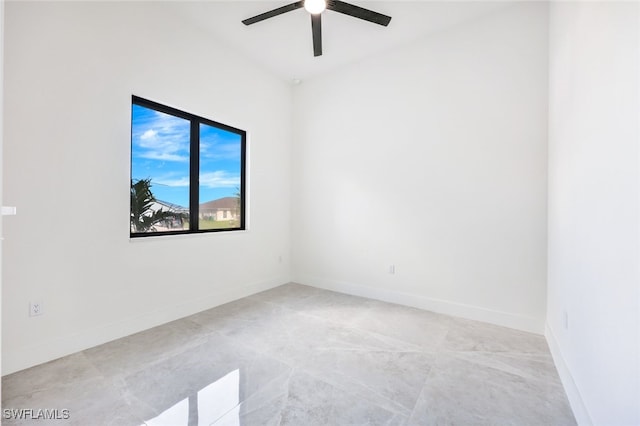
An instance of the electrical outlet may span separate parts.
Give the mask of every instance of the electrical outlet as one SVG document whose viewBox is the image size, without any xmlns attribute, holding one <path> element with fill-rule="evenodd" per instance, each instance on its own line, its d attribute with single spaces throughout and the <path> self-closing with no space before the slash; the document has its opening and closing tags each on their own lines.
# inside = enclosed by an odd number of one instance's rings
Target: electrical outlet
<svg viewBox="0 0 640 426">
<path fill-rule="evenodd" d="M 395 265 L 390 265 L 389 268 L 389 274 L 395 274 Z"/>
<path fill-rule="evenodd" d="M 43 314 L 43 306 L 41 302 L 30 302 L 29 311 L 29 316 L 33 317 L 34 316 L 38 316 Z"/>
</svg>

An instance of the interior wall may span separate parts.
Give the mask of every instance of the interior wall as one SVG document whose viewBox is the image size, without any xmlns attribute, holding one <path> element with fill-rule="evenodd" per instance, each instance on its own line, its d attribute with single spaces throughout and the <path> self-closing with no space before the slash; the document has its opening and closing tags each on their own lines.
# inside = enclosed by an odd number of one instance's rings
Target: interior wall
<svg viewBox="0 0 640 426">
<path fill-rule="evenodd" d="M 5 223 L 2 324 L 2 372 L 6 374 L 223 303 L 289 281 L 291 88 L 199 31 L 182 23 L 168 2 L 8 2 L 5 10 L 4 203 L 17 206 L 20 214 Z M 249 231 L 129 240 L 130 123 L 132 94 L 163 103 L 249 131 L 248 206 Z M 40 301 L 45 308 L 43 316 L 28 317 L 29 301 Z"/>
<path fill-rule="evenodd" d="M 553 2 L 550 13 L 549 220 L 547 338 L 578 422 L 582 424 L 640 425 L 640 271 L 639 183 L 640 100 L 640 10 L 637 2 Z"/>
<path fill-rule="evenodd" d="M 4 8 L 5 4 L 4 0 L 0 0 L 0 166 L 3 162 L 3 116 L 2 112 L 4 108 Z M 3 218 L 0 214 L 0 319 L 2 315 L 2 274 L 3 252 Z M 3 200 L 3 195 L 2 173 L 0 173 L 0 206 L 4 205 Z M 2 351 L 2 331 L 0 326 L 0 355 Z M 0 385 L 0 401 L 2 396 L 2 390 Z M 0 365 L 1 363 L 1 355 L 0 357 Z"/>
<path fill-rule="evenodd" d="M 345 69 L 304 82 L 294 90 L 294 121 L 292 213 L 293 279 L 297 282 L 395 302 L 541 333 L 544 329 L 546 286 L 546 170 L 548 5 L 520 2 L 485 17 L 449 29 Z"/>
</svg>

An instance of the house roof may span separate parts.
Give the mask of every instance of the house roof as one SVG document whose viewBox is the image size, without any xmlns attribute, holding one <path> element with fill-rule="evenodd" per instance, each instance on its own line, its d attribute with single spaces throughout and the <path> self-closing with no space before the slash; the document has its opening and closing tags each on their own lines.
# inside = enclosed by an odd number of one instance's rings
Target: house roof
<svg viewBox="0 0 640 426">
<path fill-rule="evenodd" d="M 238 202 L 236 197 L 226 197 L 214 200 L 200 204 L 200 211 L 207 210 L 211 210 L 222 209 L 227 210 L 234 209 L 238 208 Z"/>
</svg>

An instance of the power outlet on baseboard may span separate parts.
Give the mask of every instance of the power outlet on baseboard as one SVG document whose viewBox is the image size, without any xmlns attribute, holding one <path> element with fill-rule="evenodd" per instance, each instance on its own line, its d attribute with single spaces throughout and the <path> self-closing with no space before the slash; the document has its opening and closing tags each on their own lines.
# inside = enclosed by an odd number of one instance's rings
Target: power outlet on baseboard
<svg viewBox="0 0 640 426">
<path fill-rule="evenodd" d="M 33 317 L 34 316 L 39 316 L 43 314 L 43 306 L 42 302 L 36 301 L 31 301 L 29 305 L 29 316 Z"/>
</svg>

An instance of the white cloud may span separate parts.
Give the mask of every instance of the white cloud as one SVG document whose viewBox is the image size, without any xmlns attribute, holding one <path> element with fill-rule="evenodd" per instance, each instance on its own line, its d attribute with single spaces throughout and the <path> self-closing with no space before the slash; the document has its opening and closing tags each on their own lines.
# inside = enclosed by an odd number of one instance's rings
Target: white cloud
<svg viewBox="0 0 640 426">
<path fill-rule="evenodd" d="M 200 185 L 209 188 L 234 188 L 240 186 L 240 177 L 225 171 L 215 171 L 201 174 L 199 179 L 200 181 Z M 154 178 L 152 183 L 170 187 L 188 187 L 190 183 L 188 176 L 175 176 L 175 173 L 163 176 Z"/>
<path fill-rule="evenodd" d="M 134 136 L 134 155 L 141 158 L 171 162 L 183 162 L 188 161 L 189 153 L 189 149 L 190 125 L 188 121 L 177 117 L 155 111 L 155 114 L 150 118 L 138 123 L 138 129 Z"/>
<path fill-rule="evenodd" d="M 213 144 L 203 143 L 201 140 L 200 149 L 201 158 L 205 158 L 215 160 L 240 160 L 240 143 L 232 143 L 212 145 Z"/>
<path fill-rule="evenodd" d="M 173 154 L 168 152 L 154 151 L 147 151 L 140 154 L 139 157 L 142 158 L 154 160 L 168 161 L 177 162 L 188 162 L 190 157 L 186 156 L 182 156 L 177 154 Z"/>
<path fill-rule="evenodd" d="M 200 185 L 210 188 L 223 188 L 236 187 L 240 185 L 240 177 L 237 175 L 231 174 L 225 171 L 216 171 L 212 172 L 202 173 L 200 176 Z"/>
<path fill-rule="evenodd" d="M 153 130 L 154 129 L 150 129 L 146 131 L 140 136 L 141 141 L 142 140 L 152 139 L 157 135 L 157 131 Z"/>
<path fill-rule="evenodd" d="M 190 183 L 189 181 L 189 177 L 180 177 L 176 178 L 158 178 L 154 179 L 154 184 L 156 184 L 171 187 L 188 187 Z"/>
</svg>

